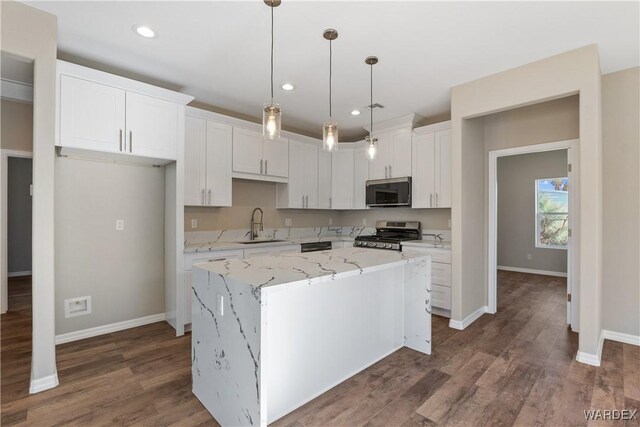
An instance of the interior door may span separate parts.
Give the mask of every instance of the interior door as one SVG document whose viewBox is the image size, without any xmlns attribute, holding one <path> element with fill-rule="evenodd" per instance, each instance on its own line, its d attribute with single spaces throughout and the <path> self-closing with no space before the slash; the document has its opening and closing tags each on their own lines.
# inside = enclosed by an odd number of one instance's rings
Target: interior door
<svg viewBox="0 0 640 427">
<path fill-rule="evenodd" d="M 263 158 L 265 162 L 265 174 L 270 176 L 281 177 L 285 178 L 289 176 L 289 162 L 288 158 L 289 152 L 288 143 L 288 139 L 284 138 L 281 138 L 277 140 L 272 140 L 264 139 L 263 148 Z"/>
<path fill-rule="evenodd" d="M 428 133 L 414 137 L 412 150 L 413 154 L 412 199 L 412 208 L 429 208 L 433 206 L 435 179 L 434 166 L 435 168 L 435 138 L 434 133 Z"/>
<path fill-rule="evenodd" d="M 332 173 L 332 156 L 331 152 L 327 152 L 319 149 L 318 160 L 318 208 L 323 209 L 331 209 Z"/>
<path fill-rule="evenodd" d="M 412 133 L 409 129 L 395 132 L 391 135 L 390 148 L 392 152 L 391 156 L 393 160 L 390 163 L 389 177 L 407 177 L 412 175 Z"/>
<path fill-rule="evenodd" d="M 233 171 L 241 173 L 260 174 L 264 172 L 263 157 L 263 149 L 262 134 L 254 131 L 233 127 Z"/>
<path fill-rule="evenodd" d="M 175 160 L 177 156 L 178 105 L 172 102 L 131 92 L 126 92 L 126 120 L 127 130 L 126 137 L 128 153 L 146 157 Z"/>
<path fill-rule="evenodd" d="M 304 192 L 306 199 L 306 208 L 314 209 L 318 208 L 318 147 L 310 144 L 305 144 L 304 153 Z"/>
<path fill-rule="evenodd" d="M 125 91 L 120 89 L 68 76 L 62 75 L 60 85 L 60 145 L 106 152 L 119 152 L 124 151 L 125 112 Z"/>
<path fill-rule="evenodd" d="M 206 195 L 205 193 L 206 204 L 210 206 L 232 206 L 232 126 L 207 121 L 206 144 Z"/>
<path fill-rule="evenodd" d="M 452 161 L 451 156 L 451 130 L 435 131 L 435 192 L 434 207 L 447 208 L 451 208 L 451 165 Z"/>
<path fill-rule="evenodd" d="M 185 156 L 184 179 L 184 204 L 191 206 L 200 206 L 205 204 L 206 172 L 206 153 L 207 125 L 206 120 L 190 116 L 186 116 L 185 121 Z"/>
</svg>

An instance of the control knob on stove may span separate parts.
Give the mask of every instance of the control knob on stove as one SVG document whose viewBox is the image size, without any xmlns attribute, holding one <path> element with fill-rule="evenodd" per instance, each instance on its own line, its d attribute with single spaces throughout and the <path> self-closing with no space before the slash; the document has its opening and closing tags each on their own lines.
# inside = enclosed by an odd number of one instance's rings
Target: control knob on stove
<svg viewBox="0 0 640 427">
<path fill-rule="evenodd" d="M 385 244 L 385 248 L 390 248 L 393 246 L 390 244 Z"/>
</svg>

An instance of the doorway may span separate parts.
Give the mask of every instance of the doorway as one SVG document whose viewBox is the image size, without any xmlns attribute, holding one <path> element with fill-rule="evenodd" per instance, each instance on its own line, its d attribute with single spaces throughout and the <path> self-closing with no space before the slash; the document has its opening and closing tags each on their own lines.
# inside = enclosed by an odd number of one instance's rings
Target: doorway
<svg viewBox="0 0 640 427">
<path fill-rule="evenodd" d="M 498 269 L 503 276 L 507 274 L 530 273 L 559 278 L 558 282 L 564 281 L 561 277 L 566 276 L 567 310 L 567 322 L 573 331 L 578 332 L 578 305 L 579 289 L 577 283 L 578 262 L 577 247 L 579 218 L 577 214 L 579 187 L 577 148 L 578 140 L 569 140 L 493 151 L 489 153 L 488 295 L 489 312 L 496 313 L 497 305 Z M 510 171 L 513 179 L 499 175 Z M 538 162 L 553 161 L 556 165 L 545 165 Z M 506 197 L 514 204 L 502 203 Z"/>
</svg>

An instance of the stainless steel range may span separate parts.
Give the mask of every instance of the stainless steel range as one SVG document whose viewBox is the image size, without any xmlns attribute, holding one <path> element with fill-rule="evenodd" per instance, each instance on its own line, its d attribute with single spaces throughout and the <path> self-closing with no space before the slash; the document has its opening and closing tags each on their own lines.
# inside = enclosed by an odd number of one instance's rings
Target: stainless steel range
<svg viewBox="0 0 640 427">
<path fill-rule="evenodd" d="M 417 221 L 376 221 L 376 233 L 372 235 L 359 236 L 355 238 L 354 246 L 381 249 L 385 249 L 402 251 L 401 242 L 409 240 L 420 240 L 422 236 L 421 231 L 421 224 Z"/>
</svg>

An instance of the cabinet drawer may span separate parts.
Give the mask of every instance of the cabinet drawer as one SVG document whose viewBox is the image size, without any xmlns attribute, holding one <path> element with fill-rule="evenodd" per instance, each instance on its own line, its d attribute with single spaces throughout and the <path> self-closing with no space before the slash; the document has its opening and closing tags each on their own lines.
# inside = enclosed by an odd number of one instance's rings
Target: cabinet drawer
<svg viewBox="0 0 640 427">
<path fill-rule="evenodd" d="M 448 310 L 451 310 L 451 288 L 449 287 L 432 284 L 431 301 L 432 307 L 436 307 Z"/>
<path fill-rule="evenodd" d="M 243 259 L 243 250 L 228 250 L 224 251 L 219 251 L 201 252 L 191 253 L 185 254 L 185 265 L 184 267 L 186 271 L 192 270 L 193 263 L 194 264 L 205 262 L 218 260 L 237 259 Z"/>
<path fill-rule="evenodd" d="M 441 251 L 429 251 L 429 253 L 432 257 L 432 262 L 434 263 L 438 263 L 451 264 L 451 252 L 449 251 L 439 252 Z"/>
<path fill-rule="evenodd" d="M 444 285 L 450 287 L 451 285 L 451 264 L 444 264 L 432 262 L 432 283 L 440 285 Z"/>
</svg>

